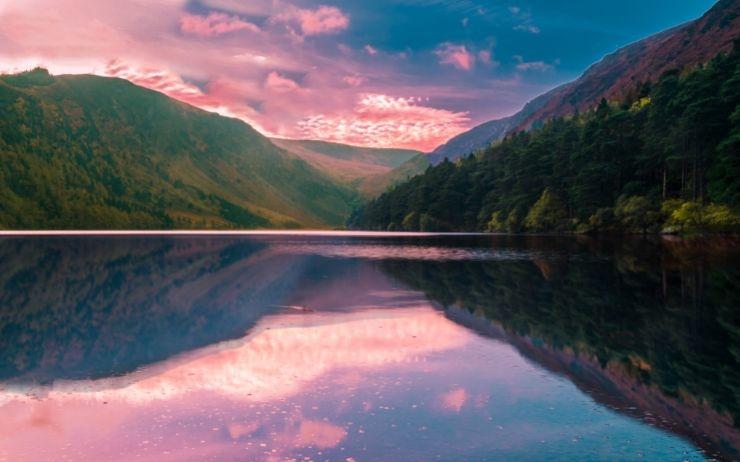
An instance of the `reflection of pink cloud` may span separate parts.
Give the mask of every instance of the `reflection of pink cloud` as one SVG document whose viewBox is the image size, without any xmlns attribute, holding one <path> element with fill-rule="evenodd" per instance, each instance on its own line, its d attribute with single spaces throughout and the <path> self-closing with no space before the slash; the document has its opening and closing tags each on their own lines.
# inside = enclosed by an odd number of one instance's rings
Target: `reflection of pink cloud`
<svg viewBox="0 0 740 462">
<path fill-rule="evenodd" d="M 459 413 L 462 408 L 465 404 L 468 399 L 468 395 L 467 391 L 463 388 L 456 388 L 442 395 L 440 398 L 441 405 L 444 409 L 458 413 Z"/>
<path fill-rule="evenodd" d="M 183 15 L 180 22 L 180 28 L 183 33 L 195 35 L 203 37 L 211 37 L 241 30 L 246 30 L 252 32 L 258 32 L 261 30 L 256 25 L 242 20 L 238 17 L 215 12 L 205 16 L 187 14 Z"/>
<path fill-rule="evenodd" d="M 360 100 L 352 113 L 343 115 L 318 115 L 306 118 L 298 124 L 304 135 L 309 137 L 361 145 L 384 147 L 408 147 L 429 150 L 465 129 L 468 119 L 466 114 L 420 105 L 420 98 L 398 98 L 380 94 L 366 94 L 361 96 Z"/>
<path fill-rule="evenodd" d="M 182 358 L 176 359 L 125 376 L 86 381 L 57 382 L 53 386 L 10 392 L 0 392 L 0 403 L 18 400 L 24 401 L 34 394 L 44 394 L 48 399 L 62 401 L 87 400 L 100 401 L 113 400 L 139 404 L 165 399 L 171 399 L 197 391 L 205 391 L 242 401 L 260 401 L 291 396 L 301 391 L 305 384 L 328 372 L 342 367 L 371 368 L 412 361 L 425 354 L 463 346 L 469 337 L 468 333 L 429 307 L 419 307 L 394 310 L 373 310 L 351 313 L 316 314 L 309 316 L 280 315 L 265 318 L 247 338 L 202 349 Z"/>
<path fill-rule="evenodd" d="M 466 70 L 471 70 L 474 66 L 476 60 L 475 55 L 468 51 L 464 45 L 456 45 L 449 43 L 444 43 L 434 52 L 439 58 L 441 64 L 451 65 L 459 69 Z"/>
<path fill-rule="evenodd" d="M 346 436 L 347 432 L 344 428 L 327 422 L 307 420 L 302 420 L 296 440 L 296 446 L 304 446 L 302 447 L 314 446 L 320 448 L 329 448 L 337 446 Z"/>
</svg>

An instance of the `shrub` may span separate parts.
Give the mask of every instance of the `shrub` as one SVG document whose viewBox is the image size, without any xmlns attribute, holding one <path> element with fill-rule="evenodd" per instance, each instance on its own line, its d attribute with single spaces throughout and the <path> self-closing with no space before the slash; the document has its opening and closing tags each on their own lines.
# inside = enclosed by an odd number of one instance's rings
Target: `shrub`
<svg viewBox="0 0 740 462">
<path fill-rule="evenodd" d="M 621 229 L 626 232 L 646 233 L 652 230 L 658 230 L 661 220 L 661 216 L 656 203 L 643 196 L 623 197 L 618 199 L 614 213 L 615 217 L 618 222 Z"/>
<path fill-rule="evenodd" d="M 524 221 L 524 225 L 527 230 L 538 232 L 545 231 L 563 231 L 567 229 L 568 225 L 568 215 L 564 203 L 550 188 L 546 188 L 537 202 L 531 208 Z"/>
</svg>

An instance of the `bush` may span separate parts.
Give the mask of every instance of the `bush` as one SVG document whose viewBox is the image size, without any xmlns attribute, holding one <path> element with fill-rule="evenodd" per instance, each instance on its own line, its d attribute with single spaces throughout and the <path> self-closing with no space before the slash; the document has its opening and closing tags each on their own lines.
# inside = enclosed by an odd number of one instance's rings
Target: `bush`
<svg viewBox="0 0 740 462">
<path fill-rule="evenodd" d="M 415 231 L 419 229 L 419 214 L 416 212 L 411 212 L 405 216 L 402 222 L 402 226 L 404 230 L 409 231 Z"/>
<path fill-rule="evenodd" d="M 685 202 L 673 210 L 667 223 L 668 227 L 674 227 L 684 233 L 727 232 L 736 231 L 740 229 L 740 215 L 725 205 L 713 204 L 703 205 L 698 202 Z"/>
<path fill-rule="evenodd" d="M 656 231 L 660 228 L 661 216 L 656 203 L 643 196 L 623 197 L 618 199 L 614 213 L 616 219 L 622 231 L 637 233 L 647 233 L 650 231 Z"/>
<path fill-rule="evenodd" d="M 503 218 L 503 212 L 500 211 L 496 211 L 491 214 L 491 217 L 486 226 L 486 232 L 503 232 L 507 231 L 507 227 L 506 222 Z"/>
<path fill-rule="evenodd" d="M 565 231 L 568 227 L 568 215 L 564 204 L 557 194 L 554 193 L 550 188 L 546 188 L 543 192 L 539 200 L 532 206 L 524 221 L 524 225 L 527 230 L 536 232 L 549 231 Z"/>
<path fill-rule="evenodd" d="M 614 210 L 608 207 L 604 207 L 597 210 L 594 214 L 590 216 L 584 228 L 586 232 L 609 232 L 614 231 L 618 228 Z"/>
</svg>

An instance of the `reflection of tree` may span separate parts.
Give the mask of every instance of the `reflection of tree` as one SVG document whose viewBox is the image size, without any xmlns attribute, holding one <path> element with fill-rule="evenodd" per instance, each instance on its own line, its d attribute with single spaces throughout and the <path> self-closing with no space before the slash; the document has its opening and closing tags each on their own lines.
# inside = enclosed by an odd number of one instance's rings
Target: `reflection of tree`
<svg viewBox="0 0 740 462">
<path fill-rule="evenodd" d="M 246 240 L 176 239 L 9 239 L 0 241 L 0 378 L 32 376 L 40 379 L 55 377 L 77 378 L 123 373 L 183 351 L 241 335 L 284 296 L 293 274 L 298 271 L 295 257 L 271 256 L 265 245 Z"/>
<path fill-rule="evenodd" d="M 706 403 L 740 427 L 740 290 L 740 268 L 728 256 L 728 247 L 703 252 L 701 243 L 685 244 L 643 240 L 615 242 L 584 240 L 576 247 L 571 240 L 564 240 L 559 252 L 540 256 L 530 261 L 448 261 L 444 262 L 386 261 L 381 264 L 382 269 L 412 287 L 425 291 L 429 297 L 445 305 L 467 308 L 501 324 L 507 332 L 541 342 L 557 351 L 569 351 L 594 360 L 609 370 L 618 369 L 638 383 L 658 388 L 663 394 L 684 403 L 701 407 Z M 532 239 L 519 241 L 519 245 L 536 244 Z"/>
</svg>

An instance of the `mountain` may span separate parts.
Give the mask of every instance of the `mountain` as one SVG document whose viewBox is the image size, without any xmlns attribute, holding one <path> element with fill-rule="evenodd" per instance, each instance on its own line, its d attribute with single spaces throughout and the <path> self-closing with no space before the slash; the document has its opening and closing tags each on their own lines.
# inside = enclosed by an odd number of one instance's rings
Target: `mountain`
<svg viewBox="0 0 740 462">
<path fill-rule="evenodd" d="M 462 156 L 486 147 L 492 143 L 503 139 L 505 135 L 525 121 L 528 117 L 543 107 L 549 99 L 559 88 L 557 88 L 534 99 L 525 105 L 523 109 L 514 115 L 500 119 L 492 120 L 479 125 L 468 131 L 456 136 L 437 148 L 429 154 L 429 160 L 434 165 L 438 164 L 445 159 L 454 160 Z"/>
<path fill-rule="evenodd" d="M 335 227 L 343 225 L 357 197 L 355 192 L 316 169 L 300 158 L 281 149 L 243 122 L 204 111 L 135 85 L 125 80 L 86 75 L 52 76 L 44 70 L 38 69 L 27 73 L 0 76 L 0 220 L 0 228 L 16 229 L 81 228 L 135 229 L 146 228 L 258 228 Z"/>
<path fill-rule="evenodd" d="M 434 231 L 531 232 L 657 233 L 661 231 L 677 233 L 732 232 L 740 230 L 740 63 L 740 43 L 739 39 L 732 53 L 717 56 L 705 66 L 699 66 L 685 73 L 668 72 L 657 82 L 617 102 L 602 100 L 597 107 L 570 117 L 552 119 L 529 131 L 518 132 L 474 155 L 466 156 L 454 162 L 445 161 L 398 185 L 366 204 L 352 216 L 351 225 L 358 228 L 376 230 Z"/>
<path fill-rule="evenodd" d="M 409 176 L 423 172 L 427 165 L 420 161 L 421 152 L 412 150 L 387 148 L 371 148 L 354 146 L 336 143 L 312 140 L 295 140 L 272 138 L 274 144 L 299 157 L 318 170 L 323 172 L 338 182 L 346 184 L 357 189 L 364 197 L 371 197 L 383 192 L 392 183 L 404 180 Z"/>
<path fill-rule="evenodd" d="M 625 98 L 640 85 L 649 82 L 655 82 L 665 72 L 675 69 L 682 70 L 706 63 L 720 53 L 729 52 L 733 47 L 733 41 L 740 37 L 740 2 L 736 0 L 720 0 L 700 18 L 629 45 L 607 56 L 592 66 L 577 80 L 556 90 L 542 107 L 527 117 L 516 129 L 526 129 L 540 121 L 569 114 L 596 106 L 602 98 L 619 101 Z"/>
<path fill-rule="evenodd" d="M 417 175 L 424 173 L 431 164 L 429 155 L 422 154 L 418 154 L 396 168 L 384 174 L 366 178 L 359 186 L 359 190 L 363 197 L 370 198 L 374 198 L 386 191 L 391 187 L 401 183 Z"/>
<path fill-rule="evenodd" d="M 579 79 L 559 87 L 533 100 L 515 115 L 502 119 L 487 122 L 457 136 L 435 150 L 432 154 L 432 163 L 437 164 L 446 157 L 453 160 L 476 150 L 484 148 L 514 131 L 529 129 L 550 118 L 569 115 L 596 106 L 602 98 L 612 101 L 620 101 L 647 82 L 655 82 L 664 73 L 672 69 L 685 69 L 706 63 L 718 54 L 732 49 L 733 40 L 740 36 L 740 3 L 736 0 L 721 0 L 701 18 L 650 37 L 620 49 L 589 68 Z"/>
</svg>

